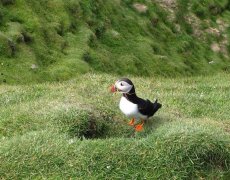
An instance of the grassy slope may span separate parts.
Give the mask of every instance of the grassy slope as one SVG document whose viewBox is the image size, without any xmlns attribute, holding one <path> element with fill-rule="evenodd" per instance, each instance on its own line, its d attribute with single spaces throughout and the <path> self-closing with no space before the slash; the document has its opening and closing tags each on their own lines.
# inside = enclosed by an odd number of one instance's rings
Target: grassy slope
<svg viewBox="0 0 230 180">
<path fill-rule="evenodd" d="M 119 1 L 95 0 L 78 1 L 74 0 L 67 1 L 61 0 L 0 0 L 0 83 L 5 82 L 10 84 L 51 81 L 55 80 L 60 81 L 75 78 L 66 82 L 58 83 L 45 83 L 37 85 L 0 85 L 0 177 L 8 179 L 23 178 L 66 178 L 70 177 L 82 179 L 91 178 L 125 179 L 129 178 L 138 179 L 148 178 L 153 179 L 178 179 L 196 177 L 205 177 L 214 179 L 229 178 L 230 165 L 229 112 L 230 101 L 228 80 L 229 74 L 219 74 L 215 76 L 168 79 L 160 77 L 153 79 L 151 75 L 163 75 L 168 76 L 212 73 L 218 70 L 229 70 L 229 45 L 226 45 L 227 52 L 215 53 L 209 49 L 212 43 L 224 44 L 225 40 L 229 41 L 229 27 L 223 27 L 219 35 L 208 32 L 211 28 L 219 30 L 222 23 L 229 24 L 230 15 L 229 10 L 230 6 L 227 0 L 207 0 L 203 1 L 179 0 L 172 16 L 167 8 L 162 8 L 158 2 L 139 0 L 150 8 L 146 13 L 138 13 L 133 7 L 134 1 L 130 0 Z M 131 76 L 137 87 L 138 95 L 152 99 L 158 97 L 164 106 L 157 115 L 146 124 L 144 133 L 135 133 L 117 107 L 119 95 L 112 96 L 106 89 L 115 79 L 113 75 L 88 73 L 84 75 L 79 75 L 90 71 L 107 72 L 119 74 L 135 74 L 145 76 L 141 78 Z M 198 23 L 189 24 L 188 17 L 195 16 Z M 30 69 L 32 64 L 36 65 L 39 69 Z M 6 4 L 1 2 L 11 2 Z"/>
<path fill-rule="evenodd" d="M 14 86 L 4 85 L 0 87 L 0 168 L 0 177 L 4 179 L 27 178 L 73 178 L 84 179 L 89 178 L 106 179 L 142 179 L 146 178 L 153 179 L 181 179 L 195 177 L 203 177 L 215 179 L 228 178 L 230 174 L 230 140 L 229 135 L 230 125 L 229 121 L 230 113 L 229 109 L 230 103 L 229 86 L 226 82 L 230 79 L 229 74 L 219 74 L 215 76 L 171 79 L 157 78 L 133 78 L 139 96 L 153 99 L 157 97 L 163 104 L 163 108 L 145 126 L 145 132 L 135 133 L 133 129 L 127 125 L 128 119 L 123 116 L 117 106 L 120 95 L 111 95 L 106 88 L 115 80 L 113 76 L 104 74 L 94 74 L 90 73 L 63 83 L 48 83 L 36 85 L 26 85 Z"/>
<path fill-rule="evenodd" d="M 110 72 L 121 74 L 135 74 L 144 76 L 159 75 L 172 76 L 176 75 L 205 74 L 214 72 L 217 70 L 229 70 L 229 45 L 223 45 L 227 47 L 226 52 L 215 53 L 210 49 L 210 45 L 215 42 L 221 44 L 222 41 L 229 40 L 229 28 L 225 27 L 220 32 L 220 36 L 209 32 L 210 28 L 215 29 L 219 29 L 221 25 L 218 25 L 217 20 L 221 20 L 222 24 L 229 24 L 229 5 L 227 0 L 211 0 L 199 2 L 186 0 L 178 1 L 175 9 L 171 15 L 168 8 L 163 8 L 155 1 L 141 1 L 124 0 L 126 1 L 88 0 L 84 1 L 42 0 L 38 1 L 34 0 L 1 0 L 1 2 L 13 2 L 8 4 L 0 3 L 0 54 L 1 72 L 0 82 L 17 83 L 39 82 L 49 80 L 65 80 L 75 76 L 79 73 L 87 72 L 91 70 L 103 72 Z M 148 5 L 148 11 L 145 13 L 139 13 L 133 7 L 133 2 L 140 2 Z M 32 64 L 38 65 L 38 69 L 30 69 Z M 200 31 L 204 33 L 200 35 L 195 35 Z M 190 18 L 193 23 L 188 23 Z M 210 65 L 209 62 L 215 62 Z"/>
</svg>

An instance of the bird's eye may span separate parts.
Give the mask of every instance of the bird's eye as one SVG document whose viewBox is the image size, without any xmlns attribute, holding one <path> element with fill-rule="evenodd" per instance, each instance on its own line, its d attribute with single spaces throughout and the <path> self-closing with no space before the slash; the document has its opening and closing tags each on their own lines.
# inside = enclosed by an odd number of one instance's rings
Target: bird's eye
<svg viewBox="0 0 230 180">
<path fill-rule="evenodd" d="M 121 86 L 124 86 L 122 85 L 124 84 L 120 83 Z"/>
</svg>

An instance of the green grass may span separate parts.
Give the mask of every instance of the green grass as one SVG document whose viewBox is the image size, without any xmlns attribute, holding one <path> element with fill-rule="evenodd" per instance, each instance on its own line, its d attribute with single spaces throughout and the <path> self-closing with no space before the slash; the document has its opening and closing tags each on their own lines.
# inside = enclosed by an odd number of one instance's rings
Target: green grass
<svg viewBox="0 0 230 180">
<path fill-rule="evenodd" d="M 212 51 L 210 47 L 212 43 L 220 43 L 229 38 L 229 28 L 225 27 L 220 37 L 206 32 L 211 28 L 215 28 L 220 29 L 217 20 L 221 20 L 225 24 L 229 24 L 229 4 L 227 0 L 210 0 L 199 2 L 186 0 L 184 1 L 177 0 L 177 7 L 171 15 L 169 12 L 169 7 L 163 8 L 156 1 L 138 1 L 128 0 L 124 1 L 90 0 L 81 1 L 75 0 L 68 1 L 60 0 L 40 0 L 39 2 L 35 0 L 22 0 L 12 1 L 2 0 L 0 3 L 0 62 L 1 66 L 0 71 L 3 75 L 0 78 L 0 83 L 16 84 L 25 83 L 51 81 L 61 81 L 70 79 L 80 74 L 88 72 L 99 72 L 123 75 L 127 74 L 140 75 L 149 77 L 154 76 L 165 76 L 170 77 L 188 75 L 210 74 L 221 71 L 229 71 L 229 43 L 225 45 L 225 53 L 216 53 Z M 138 13 L 132 5 L 136 2 L 143 3 L 149 7 L 146 13 Z M 197 18 L 198 22 L 190 24 L 188 19 L 193 16 Z M 204 33 L 199 37 L 193 33 L 201 31 Z M 37 65 L 38 69 L 30 69 L 33 64 Z M 210 65 L 209 62 L 215 62 Z"/>
<path fill-rule="evenodd" d="M 18 178 L 37 179 L 45 178 L 54 179 L 62 178 L 93 179 L 194 179 L 200 178 L 213 179 L 228 179 L 230 175 L 230 140 L 229 135 L 230 125 L 229 120 L 230 114 L 229 110 L 230 100 L 228 80 L 229 74 L 220 73 L 214 76 L 202 76 L 187 78 L 174 78 L 176 79 L 131 77 L 136 87 L 136 91 L 139 96 L 153 100 L 157 97 L 163 106 L 156 115 L 147 122 L 143 132 L 135 133 L 132 127 L 127 126 L 128 119 L 119 111 L 118 104 L 121 94 L 111 95 L 107 88 L 117 79 L 113 75 L 88 73 L 71 80 L 60 83 L 46 83 L 35 85 L 1 85 L 0 90 L 0 178 L 5 179 L 14 179 Z"/>
<path fill-rule="evenodd" d="M 230 18 L 230 3 L 226 0 L 204 0 L 200 1 L 186 0 L 176 0 L 176 8 L 162 7 L 162 2 L 138 0 L 115 0 L 111 1 L 105 0 L 48 0 L 0 0 L 0 165 L 0 179 L 137 179 L 230 179 L 230 111 L 229 78 L 230 30 L 228 26 Z M 120 94 L 113 95 L 109 93 L 108 88 L 119 76 L 129 76 L 133 81 L 139 96 L 153 100 L 157 97 L 163 106 L 157 114 L 146 123 L 143 132 L 138 133 L 127 124 L 129 120 L 120 112 L 118 106 Z M 143 3 L 149 7 L 146 13 L 139 13 L 132 5 L 137 2 Z M 210 46 L 217 42 L 221 48 L 221 52 L 213 52 Z M 220 35 L 214 33 L 220 31 Z"/>
</svg>

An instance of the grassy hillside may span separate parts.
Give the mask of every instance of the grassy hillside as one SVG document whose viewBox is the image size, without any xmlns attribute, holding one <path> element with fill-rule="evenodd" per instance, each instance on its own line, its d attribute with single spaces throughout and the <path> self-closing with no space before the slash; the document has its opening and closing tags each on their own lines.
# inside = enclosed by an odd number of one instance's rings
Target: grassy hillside
<svg viewBox="0 0 230 180">
<path fill-rule="evenodd" d="M 220 70 L 229 71 L 229 33 L 230 6 L 228 0 L 204 0 L 199 2 L 191 0 L 152 1 L 148 0 L 115 0 L 111 1 L 101 0 L 87 0 L 83 1 L 73 0 L 68 1 L 60 0 L 0 0 L 0 83 L 24 83 L 57 80 L 57 81 L 66 80 L 77 75 L 91 71 L 95 71 L 119 74 L 135 74 L 143 76 L 161 75 L 166 76 L 201 74 L 209 74 Z"/>
<path fill-rule="evenodd" d="M 230 97 L 229 92 L 230 86 L 226 83 L 230 78 L 229 74 L 219 74 L 215 76 L 205 77 L 201 76 L 186 78 L 167 79 L 163 78 L 143 78 L 131 77 L 136 86 L 137 94 L 142 97 L 153 99 L 157 97 L 164 107 L 145 125 L 145 131 L 136 134 L 133 129 L 127 125 L 128 119 L 123 116 L 118 108 L 119 94 L 113 95 L 108 92 L 107 87 L 115 81 L 115 77 L 107 74 L 97 74 L 89 73 L 63 83 L 47 83 L 36 85 L 1 85 L 0 90 L 0 170 L 0 177 L 4 179 L 26 178 L 41 179 L 73 178 L 84 179 L 177 179 L 204 179 L 230 179 L 230 139 L 229 132 L 230 128 L 229 117 Z"/>
<path fill-rule="evenodd" d="M 228 0 L 109 0 L 4 0 L 0 0 L 0 179 L 138 179 L 230 179 L 230 110 L 229 80 L 230 60 L 230 4 Z M 120 113 L 118 106 L 120 94 L 114 95 L 109 93 L 108 88 L 119 76 L 129 76 L 133 81 L 139 96 L 153 100 L 157 97 L 164 107 L 145 124 L 144 131 L 139 133 L 127 124 L 129 120 Z"/>
</svg>

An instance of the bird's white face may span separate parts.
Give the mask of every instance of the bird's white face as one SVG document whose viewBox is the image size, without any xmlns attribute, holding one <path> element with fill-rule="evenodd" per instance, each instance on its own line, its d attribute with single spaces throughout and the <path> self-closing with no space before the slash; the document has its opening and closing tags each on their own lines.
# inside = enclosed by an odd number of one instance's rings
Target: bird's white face
<svg viewBox="0 0 230 180">
<path fill-rule="evenodd" d="M 133 85 L 130 85 L 130 84 L 126 82 L 121 80 L 122 81 L 119 80 L 117 81 L 116 82 L 114 86 L 115 86 L 115 91 L 118 91 L 122 93 L 129 93 L 133 87 Z"/>
<path fill-rule="evenodd" d="M 117 81 L 115 84 L 116 89 L 120 92 L 124 93 L 128 93 L 130 90 L 131 92 L 131 90 L 133 86 L 134 85 L 131 85 L 124 81 Z"/>
</svg>

